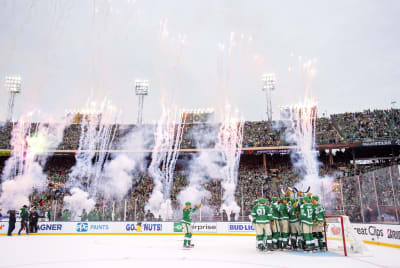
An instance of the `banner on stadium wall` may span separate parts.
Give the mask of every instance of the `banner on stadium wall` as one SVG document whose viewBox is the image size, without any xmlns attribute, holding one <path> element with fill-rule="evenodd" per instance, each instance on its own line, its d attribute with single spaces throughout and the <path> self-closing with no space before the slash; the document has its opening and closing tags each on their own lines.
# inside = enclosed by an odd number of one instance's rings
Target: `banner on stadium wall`
<svg viewBox="0 0 400 268">
<path fill-rule="evenodd" d="M 217 233 L 218 228 L 217 227 L 217 222 L 195 222 L 197 223 L 192 223 L 192 232 L 195 233 Z M 180 223 L 173 223 L 173 231 L 176 233 L 183 232 L 183 230 L 182 223 L 178 222 Z"/>
<path fill-rule="evenodd" d="M 124 232 L 133 233 L 133 232 L 140 233 L 171 233 L 172 231 L 172 226 L 171 228 L 172 223 L 168 222 L 148 222 L 144 223 L 136 222 L 129 222 L 125 223 L 121 223 L 124 224 Z"/>
<path fill-rule="evenodd" d="M 94 234 L 99 233 L 122 234 L 147 233 L 158 234 L 166 233 L 170 234 L 183 232 L 181 223 L 167 222 L 146 222 L 142 223 L 138 222 L 40 222 L 38 225 L 38 233 L 68 234 Z M 400 245 L 400 225 L 366 224 L 352 224 L 355 233 L 359 236 L 361 240 L 396 245 Z M 256 234 L 250 222 L 201 222 L 201 223 L 192 223 L 193 233 L 204 233 L 233 234 L 244 234 L 249 235 Z M 341 230 L 339 224 L 329 224 L 327 236 L 341 238 Z M 0 222 L 0 234 L 5 235 L 8 230 L 8 222 Z M 13 235 L 20 229 L 20 222 L 17 222 Z"/>
<path fill-rule="evenodd" d="M 0 222 L 0 234 L 4 234 L 4 233 L 6 234 L 8 230 L 8 223 L 6 222 Z"/>
<path fill-rule="evenodd" d="M 71 223 L 69 222 L 42 222 L 38 223 L 38 232 L 43 233 L 73 233 L 73 227 Z M 17 223 L 16 226 L 19 229 L 20 224 Z"/>
<path fill-rule="evenodd" d="M 72 223 L 68 222 L 40 222 L 38 225 L 38 232 L 41 233 L 74 233 Z M 0 234 L 7 234 L 8 230 L 8 222 L 0 222 Z M 14 235 L 20 228 L 21 227 L 20 222 L 16 222 L 14 232 L 13 230 Z M 21 232 L 25 234 L 25 231 Z"/>
<path fill-rule="evenodd" d="M 352 224 L 355 232 L 362 240 L 385 243 L 391 244 L 400 245 L 400 225 L 392 225 L 372 224 Z"/>
<path fill-rule="evenodd" d="M 121 234 L 128 233 L 173 233 L 173 228 L 172 223 L 166 222 L 148 222 L 144 223 L 134 222 L 40 222 L 38 225 L 38 233 L 71 234 L 84 234 L 107 233 Z M 8 222 L 0 222 L 0 234 L 6 234 L 8 230 Z M 16 227 L 14 233 L 19 230 L 20 226 L 20 222 L 16 222 Z"/>
<path fill-rule="evenodd" d="M 359 145 L 363 146 L 367 146 L 365 147 L 372 146 L 385 146 L 396 145 L 400 145 L 400 139 L 396 140 L 389 140 L 381 141 L 367 142 L 363 142 Z"/>
<path fill-rule="evenodd" d="M 226 232 L 229 233 L 255 233 L 255 231 L 252 224 L 249 222 L 231 222 L 226 224 Z"/>
<path fill-rule="evenodd" d="M 274 154 L 281 153 L 286 154 L 290 153 L 291 150 L 289 149 L 268 149 L 266 150 L 258 150 L 256 151 L 256 155 L 267 154 Z"/>
</svg>

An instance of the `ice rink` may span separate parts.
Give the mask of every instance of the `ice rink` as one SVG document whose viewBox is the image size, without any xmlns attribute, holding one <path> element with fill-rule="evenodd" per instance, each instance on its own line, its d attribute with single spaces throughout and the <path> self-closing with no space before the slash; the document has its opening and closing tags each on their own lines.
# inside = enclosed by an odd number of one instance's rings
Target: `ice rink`
<svg viewBox="0 0 400 268">
<path fill-rule="evenodd" d="M 345 257 L 332 253 L 320 253 L 286 252 L 277 251 L 272 253 L 260 253 L 255 250 L 255 238 L 248 236 L 206 236 L 194 235 L 193 240 L 196 248 L 188 250 L 182 250 L 183 236 L 133 235 L 78 235 L 74 236 L 48 235 L 14 236 L 13 237 L 1 236 L 0 267 L 72 267 L 76 268 L 85 267 L 116 267 L 183 267 L 187 268 L 204 267 L 209 268 L 220 267 L 273 267 L 277 268 L 292 267 L 319 267 L 323 268 L 330 267 L 340 268 L 351 267 L 400 267 L 400 250 L 386 247 L 368 246 L 374 254 L 368 257 Z"/>
</svg>

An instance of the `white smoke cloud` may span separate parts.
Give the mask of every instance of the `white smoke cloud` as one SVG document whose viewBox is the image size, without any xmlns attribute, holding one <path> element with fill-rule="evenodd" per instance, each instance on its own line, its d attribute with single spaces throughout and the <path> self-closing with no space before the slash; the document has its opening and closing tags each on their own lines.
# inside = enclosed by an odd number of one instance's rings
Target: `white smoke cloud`
<svg viewBox="0 0 400 268">
<path fill-rule="evenodd" d="M 33 128 L 32 120 L 33 112 L 22 116 L 12 130 L 12 137 L 11 141 L 12 153 L 11 157 L 7 160 L 3 171 L 0 200 L 0 205 L 6 209 L 17 209 L 23 205 L 29 205 L 29 196 L 35 189 L 39 192 L 44 191 L 47 185 L 47 176 L 43 173 L 43 169 L 49 156 L 54 153 L 48 152 L 49 149 L 55 149 L 62 140 L 65 127 L 70 122 L 68 118 L 64 118 L 59 122 L 54 122 L 46 118 L 41 121 L 48 121 L 47 123 L 35 124 Z"/>
<path fill-rule="evenodd" d="M 181 145 L 185 123 L 185 118 L 181 116 L 181 115 L 176 107 L 171 109 L 164 105 L 162 114 L 158 122 L 154 133 L 155 137 L 155 141 L 152 156 L 152 160 L 149 169 L 149 174 L 154 182 L 154 187 L 150 197 L 145 207 L 146 210 L 150 210 L 154 215 L 160 215 L 164 219 L 169 219 L 173 213 L 171 206 L 170 194 L 174 178 L 174 174 L 176 162 L 179 156 L 179 150 Z"/>
<path fill-rule="evenodd" d="M 137 183 L 140 175 L 146 173 L 146 159 L 149 154 L 142 151 L 148 148 L 153 139 L 151 134 L 151 128 L 144 126 L 136 126 L 120 143 L 119 147 L 126 149 L 130 149 L 138 151 L 133 153 L 114 153 L 115 157 L 104 166 L 104 175 L 100 178 L 99 191 L 107 198 L 113 198 L 120 200 L 125 197 L 131 187 Z"/>
<path fill-rule="evenodd" d="M 224 201 L 221 207 L 221 211 L 224 210 L 229 214 L 233 211 L 235 213 L 235 217 L 237 217 L 239 212 L 240 212 L 240 208 L 235 199 L 235 196 L 236 184 L 231 182 L 222 182 L 222 186 L 225 191 L 224 190 L 223 197 L 223 201 Z"/>
<path fill-rule="evenodd" d="M 133 150 L 138 151 L 129 153 L 123 152 L 111 154 L 112 159 L 106 162 L 100 176 L 96 178 L 96 192 L 101 194 L 107 199 L 111 199 L 122 200 L 137 181 L 141 174 L 144 174 L 146 170 L 146 158 L 149 153 L 143 152 L 153 140 L 151 129 L 149 126 L 136 126 L 127 134 L 122 138 L 117 146 L 119 148 L 127 150 Z M 75 201 L 69 204 L 67 208 L 73 211 L 74 215 L 78 215 L 81 211 L 88 198 L 78 198 L 82 196 L 82 192 L 89 196 L 91 195 L 82 190 L 78 191 L 75 190 L 76 194 L 81 195 L 73 199 Z M 82 170 L 91 169 L 92 161 L 82 161 L 79 166 L 75 166 L 76 174 L 84 174 Z M 83 187 L 81 181 L 83 175 L 80 175 L 75 183 L 72 187 L 78 189 L 82 189 Z M 95 199 L 92 195 L 91 199 Z M 79 204 L 80 200 L 83 204 Z"/>
<path fill-rule="evenodd" d="M 86 192 L 78 188 L 72 188 L 71 191 L 71 196 L 65 196 L 64 199 L 64 208 L 70 210 L 72 215 L 71 214 L 72 220 L 79 220 L 79 218 L 83 209 L 84 209 L 88 212 L 92 210 L 93 209 L 95 205 L 95 201 L 91 198 L 89 198 L 89 194 Z"/>
<path fill-rule="evenodd" d="M 43 191 L 46 187 L 46 175 L 43 173 L 42 168 L 37 162 L 34 162 L 30 168 L 29 172 L 27 172 L 21 175 L 14 177 L 14 179 L 8 180 L 2 183 L 2 192 L 0 198 L 0 203 L 2 208 L 6 211 L 10 209 L 18 209 L 24 205 L 29 205 L 29 195 L 34 191 L 32 190 Z"/>
<path fill-rule="evenodd" d="M 190 136 L 196 144 L 196 148 L 200 150 L 192 155 L 192 159 L 188 163 L 188 186 L 179 193 L 177 199 L 181 208 L 183 207 L 186 202 L 190 202 L 193 204 L 198 204 L 203 203 L 202 210 L 207 211 L 208 204 L 205 201 L 211 197 L 211 193 L 206 189 L 204 185 L 212 180 L 212 179 L 219 180 L 222 175 L 219 161 L 221 160 L 218 152 L 206 151 L 200 149 L 206 148 L 210 148 L 210 145 L 216 140 L 217 134 L 217 125 L 207 124 L 209 125 L 200 125 L 193 127 L 190 133 Z"/>
<path fill-rule="evenodd" d="M 236 151 L 234 150 L 230 151 L 221 144 L 214 145 L 221 130 L 220 125 L 216 124 L 198 125 L 193 128 L 190 135 L 196 144 L 196 148 L 200 149 L 188 163 L 189 169 L 188 186 L 180 192 L 177 198 L 181 208 L 188 201 L 195 204 L 203 203 L 202 214 L 206 216 L 213 216 L 215 211 L 207 204 L 207 200 L 211 197 L 211 193 L 205 188 L 205 184 L 215 181 L 220 181 L 224 191 L 222 199 L 221 210 L 225 209 L 229 213 L 233 211 L 237 216 L 240 210 L 235 200 L 236 181 L 234 177 L 238 167 L 236 161 L 233 163 L 229 160 L 236 160 L 227 155 Z M 202 149 L 211 147 L 210 145 L 216 146 L 219 151 L 201 150 Z"/>
<path fill-rule="evenodd" d="M 122 199 L 126 194 L 132 185 L 133 176 L 132 171 L 135 170 L 136 162 L 132 159 L 130 159 L 127 155 L 123 154 L 118 156 L 107 164 L 105 168 L 103 176 L 99 185 L 99 192 L 103 193 L 106 198 L 109 199 L 115 198 L 118 199 Z"/>
<path fill-rule="evenodd" d="M 170 219 L 173 215 L 173 210 L 171 205 L 171 201 L 170 199 L 166 199 L 164 198 L 164 194 L 162 192 L 162 186 L 163 188 L 161 181 L 156 180 L 155 183 L 152 194 L 151 195 L 145 208 L 146 210 L 150 210 L 155 216 L 156 217 L 161 216 L 162 219 Z"/>
<path fill-rule="evenodd" d="M 316 150 L 315 135 L 316 113 L 316 103 L 310 100 L 305 99 L 304 103 L 296 106 L 290 107 L 280 113 L 282 121 L 274 127 L 278 128 L 285 127 L 285 138 L 288 143 L 295 146 L 296 150 L 291 150 L 291 159 L 294 169 L 301 177 L 300 181 L 294 186 L 299 190 L 305 191 L 309 186 L 312 193 L 320 196 L 322 203 L 326 191 L 330 191 L 332 188 L 334 178 L 330 176 L 319 177 L 319 169 L 321 165 L 318 159 L 318 151 Z"/>
</svg>

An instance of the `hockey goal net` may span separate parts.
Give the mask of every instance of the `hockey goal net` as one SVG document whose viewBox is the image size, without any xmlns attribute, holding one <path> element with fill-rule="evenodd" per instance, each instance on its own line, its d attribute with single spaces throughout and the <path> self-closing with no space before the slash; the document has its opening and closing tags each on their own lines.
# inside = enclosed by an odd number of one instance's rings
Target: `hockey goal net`
<svg viewBox="0 0 400 268">
<path fill-rule="evenodd" d="M 344 256 L 359 255 L 365 255 L 367 252 L 367 248 L 360 238 L 356 235 L 348 217 L 349 216 L 326 216 L 325 236 L 327 251 L 344 254 Z"/>
</svg>

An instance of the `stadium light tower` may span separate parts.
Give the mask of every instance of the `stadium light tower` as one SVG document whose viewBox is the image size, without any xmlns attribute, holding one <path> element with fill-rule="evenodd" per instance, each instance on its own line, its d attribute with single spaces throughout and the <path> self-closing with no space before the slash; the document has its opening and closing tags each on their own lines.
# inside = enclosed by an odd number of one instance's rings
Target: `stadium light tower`
<svg viewBox="0 0 400 268">
<path fill-rule="evenodd" d="M 5 79 L 5 87 L 9 94 L 8 108 L 6 120 L 9 122 L 12 120 L 14 107 L 15 100 L 16 94 L 19 94 L 21 90 L 21 83 L 22 79 L 21 76 L 16 75 L 18 76 L 7 76 Z"/>
<path fill-rule="evenodd" d="M 273 73 L 267 73 L 269 74 L 264 74 L 262 77 L 263 86 L 262 90 L 264 91 L 266 95 L 267 109 L 266 113 L 267 115 L 267 119 L 271 124 L 272 120 L 272 91 L 275 90 L 276 80 L 276 75 Z"/>
<path fill-rule="evenodd" d="M 136 80 L 135 83 L 135 92 L 138 97 L 138 111 L 137 124 L 142 124 L 143 108 L 144 96 L 148 95 L 148 92 L 149 84 L 148 80 Z"/>
</svg>

